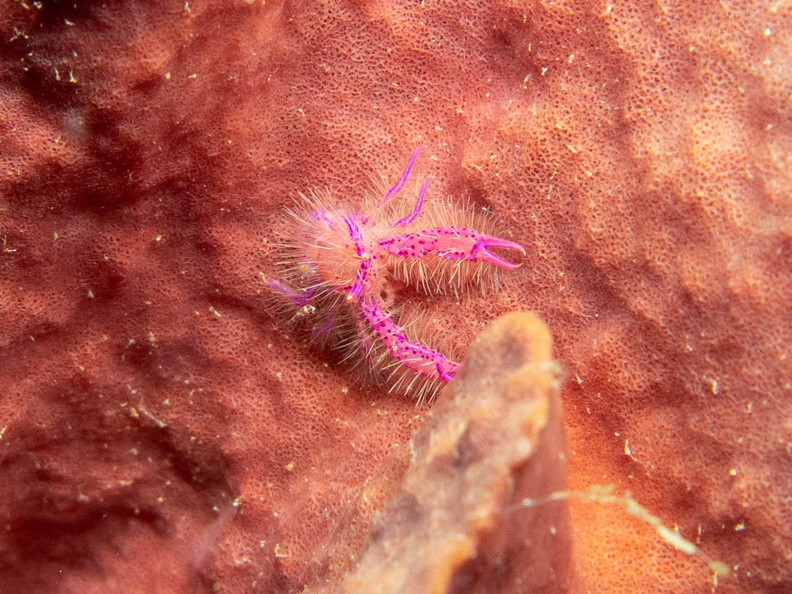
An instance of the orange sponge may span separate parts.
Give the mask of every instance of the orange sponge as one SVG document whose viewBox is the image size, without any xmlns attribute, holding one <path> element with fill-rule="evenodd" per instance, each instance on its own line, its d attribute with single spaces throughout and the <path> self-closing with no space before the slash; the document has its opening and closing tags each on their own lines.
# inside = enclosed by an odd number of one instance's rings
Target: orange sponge
<svg viewBox="0 0 792 594">
<path fill-rule="evenodd" d="M 203 590 L 293 592 L 312 584 L 336 584 L 355 565 L 376 513 L 396 488 L 406 466 L 403 449 L 428 412 L 367 386 L 329 354 L 309 350 L 266 305 L 264 280 L 276 275 L 275 230 L 281 210 L 301 192 L 328 187 L 351 204 L 367 193 L 369 171 L 394 177 L 413 146 L 425 146 L 421 161 L 435 197 L 494 213 L 507 238 L 526 247 L 525 263 L 486 298 L 431 297 L 394 287 L 433 337 L 449 336 L 461 353 L 491 321 L 510 310 L 536 311 L 554 333 L 554 355 L 567 377 L 562 389 L 568 445 L 570 490 L 612 483 L 710 556 L 733 567 L 718 591 L 792 591 L 790 516 L 790 312 L 792 233 L 789 59 L 792 17 L 785 5 L 753 2 L 423 1 L 30 2 L 5 4 L 0 13 L 0 462 L 0 591 L 100 591 Z M 675 551 L 618 508 L 572 502 L 573 546 L 581 585 L 590 591 L 703 591 L 713 587 L 708 564 Z"/>
</svg>

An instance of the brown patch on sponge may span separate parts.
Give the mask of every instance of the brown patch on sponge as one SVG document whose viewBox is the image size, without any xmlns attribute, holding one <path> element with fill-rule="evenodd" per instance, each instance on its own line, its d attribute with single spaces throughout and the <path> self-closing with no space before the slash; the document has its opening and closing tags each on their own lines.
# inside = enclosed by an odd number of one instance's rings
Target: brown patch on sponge
<svg viewBox="0 0 792 594">
<path fill-rule="evenodd" d="M 571 554 L 572 533 L 566 502 L 560 501 L 532 508 L 519 507 L 519 501 L 543 497 L 566 487 L 566 460 L 562 409 L 559 394 L 559 368 L 552 358 L 552 342 L 546 325 L 533 314 L 514 313 L 501 316 L 475 340 L 458 374 L 411 441 L 411 463 L 399 487 L 375 525 L 360 563 L 341 587 L 346 592 L 470 592 L 521 591 L 528 587 L 543 591 L 569 590 L 574 579 Z"/>
</svg>

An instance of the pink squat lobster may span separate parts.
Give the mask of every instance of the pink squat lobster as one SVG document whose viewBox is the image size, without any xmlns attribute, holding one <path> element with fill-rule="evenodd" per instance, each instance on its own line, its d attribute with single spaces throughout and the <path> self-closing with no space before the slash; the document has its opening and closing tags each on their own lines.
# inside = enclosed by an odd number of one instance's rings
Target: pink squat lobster
<svg viewBox="0 0 792 594">
<path fill-rule="evenodd" d="M 517 250 L 524 256 L 526 252 L 521 245 L 462 226 L 451 224 L 464 215 L 449 208 L 436 209 L 428 215 L 434 226 L 422 228 L 414 224 L 421 215 L 429 182 L 428 178 L 423 181 L 411 214 L 398 219 L 388 202 L 400 193 L 420 152 L 419 147 L 413 153 L 399 181 L 387 190 L 369 213 L 327 206 L 329 195 L 313 194 L 304 212 L 290 213 L 298 222 L 296 243 L 290 245 L 285 281 L 268 279 L 266 284 L 300 308 L 295 317 L 313 316 L 313 337 L 326 336 L 331 330 L 345 328 L 352 331 L 340 343 L 350 350 L 348 357 L 362 349 L 371 367 L 390 371 L 388 378 L 392 390 L 402 385 L 408 394 L 417 384 L 419 404 L 428 394 L 430 400 L 441 384 L 452 380 L 460 365 L 425 344 L 408 339 L 389 311 L 389 297 L 394 293 L 393 282 L 396 277 L 408 284 L 411 274 L 418 277 L 425 291 L 432 291 L 426 276 L 446 276 L 445 282 L 464 283 L 468 272 L 480 279 L 484 264 L 513 270 L 520 267 L 491 252 L 490 247 Z M 475 216 L 467 212 L 467 221 L 474 222 Z"/>
</svg>

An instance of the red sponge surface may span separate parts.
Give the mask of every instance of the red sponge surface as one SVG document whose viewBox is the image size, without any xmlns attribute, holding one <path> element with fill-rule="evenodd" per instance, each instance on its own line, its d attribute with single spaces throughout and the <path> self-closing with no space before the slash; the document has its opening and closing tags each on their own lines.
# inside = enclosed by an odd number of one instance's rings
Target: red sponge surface
<svg viewBox="0 0 792 594">
<path fill-rule="evenodd" d="M 566 380 L 562 393 L 568 430 L 570 489 L 614 483 L 711 556 L 736 568 L 718 589 L 763 592 L 792 589 L 790 374 L 792 259 L 789 9 L 765 3 L 216 1 L 212 2 L 45 2 L 9 2 L 0 12 L 0 589 L 7 591 L 300 591 L 307 584 L 336 584 L 352 566 L 373 518 L 404 471 L 399 454 L 426 411 L 369 385 L 331 354 L 309 349 L 273 311 L 262 276 L 274 277 L 282 211 L 302 191 L 328 187 L 346 204 L 364 196 L 374 175 L 397 176 L 412 148 L 424 145 L 420 166 L 433 178 L 430 193 L 486 209 L 528 252 L 522 269 L 503 275 L 502 291 L 482 297 L 399 295 L 404 310 L 422 314 L 429 331 L 463 347 L 498 314 L 517 309 L 537 311 L 550 327 Z M 650 529 L 605 506 L 571 504 L 579 581 L 590 591 L 704 591 L 713 581 L 706 564 L 671 549 Z"/>
</svg>

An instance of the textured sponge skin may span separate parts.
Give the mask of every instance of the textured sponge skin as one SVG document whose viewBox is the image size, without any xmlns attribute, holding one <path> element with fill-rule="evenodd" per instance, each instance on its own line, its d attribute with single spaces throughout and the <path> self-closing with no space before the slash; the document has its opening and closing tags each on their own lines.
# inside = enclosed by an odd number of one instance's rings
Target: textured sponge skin
<svg viewBox="0 0 792 594">
<path fill-rule="evenodd" d="M 404 470 L 399 453 L 426 413 L 371 387 L 327 353 L 311 351 L 272 314 L 261 275 L 273 276 L 282 209 L 302 190 L 330 187 L 340 201 L 355 203 L 380 172 L 392 179 L 413 148 L 421 144 L 431 192 L 489 209 L 529 255 L 497 294 L 459 300 L 406 293 L 402 299 L 438 337 L 451 333 L 462 348 L 496 315 L 512 309 L 536 310 L 549 325 L 567 381 L 562 392 L 568 429 L 570 487 L 613 482 L 711 555 L 739 568 L 718 589 L 763 592 L 792 590 L 790 523 L 790 322 L 792 230 L 788 8 L 764 3 L 423 2 L 119 1 L 102 3 L 6 2 L 0 17 L 0 590 L 123 591 L 235 590 L 300 591 L 305 584 L 336 583 L 353 563 L 372 518 Z M 589 591 L 702 591 L 712 584 L 706 565 L 677 553 L 618 511 L 572 504 L 578 572 Z"/>
</svg>

